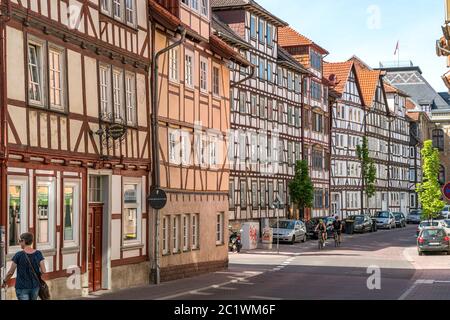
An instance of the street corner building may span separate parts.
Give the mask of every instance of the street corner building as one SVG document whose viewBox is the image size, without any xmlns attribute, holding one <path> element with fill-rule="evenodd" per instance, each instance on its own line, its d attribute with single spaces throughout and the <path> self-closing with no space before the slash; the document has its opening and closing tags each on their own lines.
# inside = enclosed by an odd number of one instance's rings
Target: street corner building
<svg viewBox="0 0 450 320">
<path fill-rule="evenodd" d="M 148 5 L 145 1 L 14 1 L 2 1 L 1 34 L 1 100 L 1 225 L 6 227 L 6 252 L 8 262 L 20 248 L 18 240 L 21 233 L 29 231 L 35 235 L 35 247 L 44 253 L 49 274 L 49 286 L 54 299 L 78 297 L 102 289 L 117 289 L 148 283 L 148 211 L 146 199 L 149 188 L 150 156 L 150 114 L 148 72 L 151 60 Z M 7 294 L 11 299 L 14 295 L 14 278 Z M 79 279 L 68 281 L 71 275 L 80 275 Z"/>
<path fill-rule="evenodd" d="M 167 192 L 168 200 L 167 206 L 160 212 L 159 241 L 157 253 L 160 260 L 160 280 L 165 281 L 192 276 L 196 274 L 220 270 L 228 267 L 228 190 L 230 173 L 228 159 L 228 137 L 230 129 L 230 65 L 236 65 L 243 69 L 249 68 L 250 63 L 237 49 L 213 34 L 211 9 L 208 1 L 150 1 L 150 17 L 152 24 L 152 39 L 155 53 L 158 58 L 153 62 L 157 65 L 156 90 L 157 96 L 153 102 L 157 119 L 158 143 L 157 176 L 153 177 L 159 186 Z"/>
</svg>

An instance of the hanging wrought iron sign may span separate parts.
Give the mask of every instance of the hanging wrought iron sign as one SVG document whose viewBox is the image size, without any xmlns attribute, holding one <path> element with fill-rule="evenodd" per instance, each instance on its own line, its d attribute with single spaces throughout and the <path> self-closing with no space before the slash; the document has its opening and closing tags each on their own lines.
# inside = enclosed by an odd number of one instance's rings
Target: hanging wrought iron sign
<svg viewBox="0 0 450 320">
<path fill-rule="evenodd" d="M 101 116 L 104 120 L 100 123 L 100 129 L 91 133 L 98 135 L 100 140 L 101 144 L 108 149 L 113 149 L 118 147 L 122 143 L 126 136 L 127 132 L 127 128 L 125 120 L 120 117 L 114 116 L 111 114 L 105 114 Z"/>
</svg>

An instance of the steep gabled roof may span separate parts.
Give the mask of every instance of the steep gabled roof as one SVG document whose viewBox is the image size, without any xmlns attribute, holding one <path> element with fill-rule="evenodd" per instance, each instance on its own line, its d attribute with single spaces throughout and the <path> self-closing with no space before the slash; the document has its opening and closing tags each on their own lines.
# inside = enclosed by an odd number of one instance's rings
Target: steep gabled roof
<svg viewBox="0 0 450 320">
<path fill-rule="evenodd" d="M 278 29 L 278 40 L 279 44 L 283 47 L 304 46 L 311 46 L 313 47 L 322 54 L 329 54 L 329 52 L 311 40 L 290 27 L 286 26 Z"/>
<path fill-rule="evenodd" d="M 344 93 L 345 87 L 351 71 L 353 66 L 353 61 L 347 61 L 343 62 L 334 63 L 324 62 L 323 69 L 323 74 L 326 79 L 331 80 L 330 77 L 334 75 L 335 79 L 335 83 L 336 85 L 333 89 L 341 95 Z"/>
<path fill-rule="evenodd" d="M 370 70 L 366 69 L 363 69 L 357 65 L 356 69 L 364 101 L 367 107 L 371 107 L 373 102 L 374 102 L 375 96 L 376 91 L 380 80 L 381 71 Z"/>
<path fill-rule="evenodd" d="M 277 17 L 257 3 L 256 1 L 252 0 L 211 0 L 211 6 L 213 11 L 225 10 L 242 9 L 248 9 L 254 11 L 263 16 L 270 22 L 275 24 L 277 26 L 287 26 L 288 24 L 284 21 Z"/>
</svg>

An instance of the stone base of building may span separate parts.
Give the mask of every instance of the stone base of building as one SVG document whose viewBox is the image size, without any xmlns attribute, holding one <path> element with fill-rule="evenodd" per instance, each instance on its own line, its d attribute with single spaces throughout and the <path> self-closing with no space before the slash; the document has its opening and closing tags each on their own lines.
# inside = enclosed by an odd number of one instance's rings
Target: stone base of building
<svg viewBox="0 0 450 320">
<path fill-rule="evenodd" d="M 115 267 L 112 268 L 111 281 L 112 285 L 111 288 L 113 291 L 125 289 L 135 287 L 148 285 L 150 281 L 149 279 L 150 273 L 150 262 L 146 261 L 141 263 L 121 266 Z"/>
<path fill-rule="evenodd" d="M 160 276 L 161 282 L 166 282 L 200 275 L 213 272 L 224 270 L 228 268 L 228 259 L 221 261 L 213 261 L 173 266 L 162 268 L 160 272 Z"/>
<path fill-rule="evenodd" d="M 70 289 L 75 284 L 69 278 L 65 277 L 63 278 L 59 278 L 51 280 L 47 280 L 46 282 L 49 288 L 52 300 L 63 300 L 74 299 L 82 297 L 83 293 L 83 289 L 80 288 L 76 289 Z M 16 294 L 15 292 L 15 288 L 8 288 L 6 295 L 6 300 L 17 300 Z"/>
</svg>

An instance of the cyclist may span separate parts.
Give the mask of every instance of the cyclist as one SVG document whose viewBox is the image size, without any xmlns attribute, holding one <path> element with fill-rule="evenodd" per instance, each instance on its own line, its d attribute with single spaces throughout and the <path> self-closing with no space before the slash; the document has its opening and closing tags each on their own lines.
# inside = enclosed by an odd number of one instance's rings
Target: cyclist
<svg viewBox="0 0 450 320">
<path fill-rule="evenodd" d="M 338 238 L 338 242 L 341 243 L 342 239 L 342 232 L 343 226 L 342 222 L 339 218 L 339 216 L 337 216 L 336 215 L 335 220 L 333 223 L 333 229 L 336 234 L 337 234 Z"/>
<path fill-rule="evenodd" d="M 322 219 L 320 219 L 318 224 L 315 229 L 316 233 L 318 230 L 318 237 L 320 242 L 320 237 L 322 237 L 323 241 L 323 246 L 325 246 L 326 236 L 326 231 L 327 229 L 325 223 Z"/>
</svg>

